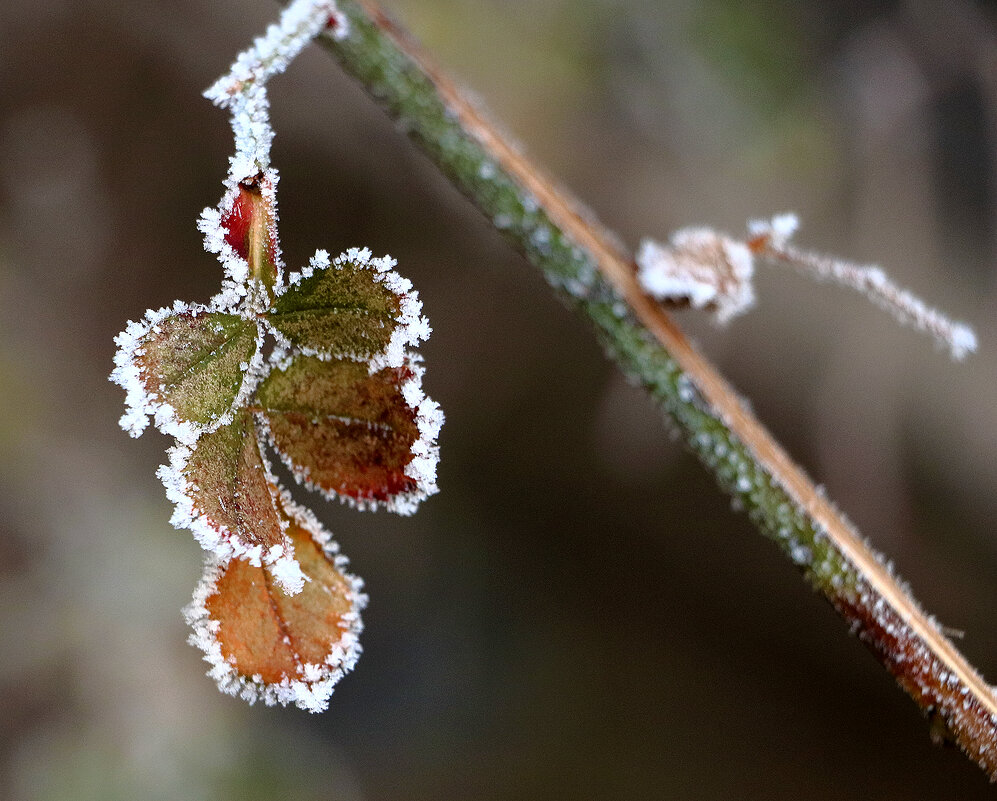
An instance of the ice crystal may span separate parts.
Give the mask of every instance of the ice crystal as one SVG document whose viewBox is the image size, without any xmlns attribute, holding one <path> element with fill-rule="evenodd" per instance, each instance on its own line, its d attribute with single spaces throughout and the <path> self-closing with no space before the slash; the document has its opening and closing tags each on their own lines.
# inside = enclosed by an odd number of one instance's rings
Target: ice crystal
<svg viewBox="0 0 997 801">
<path fill-rule="evenodd" d="M 130 435 L 139 436 L 150 423 L 177 440 L 158 474 L 174 507 L 172 525 L 189 530 L 208 553 L 204 576 L 185 615 L 193 630 L 190 641 L 201 649 L 221 690 L 247 700 L 296 705 L 311 711 L 325 710 L 335 682 L 357 662 L 364 596 L 361 581 L 345 572 L 346 559 L 313 514 L 294 502 L 270 469 L 267 443 L 301 483 L 329 497 L 338 496 L 363 509 L 380 507 L 410 515 L 422 500 L 436 492 L 437 437 L 444 418 L 438 406 L 422 392 L 423 368 L 414 348 L 432 332 L 412 283 L 397 273 L 391 256 L 375 258 L 368 248 L 350 248 L 335 259 L 320 249 L 304 268 L 285 277 L 277 226 L 277 171 L 270 164 L 271 130 L 266 86 L 322 30 L 346 37 L 349 23 L 331 1 L 297 0 L 205 95 L 230 113 L 235 149 L 219 206 L 203 210 L 197 222 L 205 247 L 222 265 L 221 289 L 206 305 L 178 302 L 130 323 L 118 337 L 112 380 L 126 389 L 126 411 L 119 422 Z"/>
<path fill-rule="evenodd" d="M 711 307 L 716 311 L 717 319 L 722 322 L 747 310 L 753 303 L 752 280 L 754 269 L 752 254 L 745 244 L 705 228 L 691 228 L 678 231 L 671 237 L 670 246 L 664 246 L 652 240 L 644 240 L 636 257 L 639 268 L 638 279 L 646 292 L 657 299 L 684 300 L 695 308 Z"/>
</svg>

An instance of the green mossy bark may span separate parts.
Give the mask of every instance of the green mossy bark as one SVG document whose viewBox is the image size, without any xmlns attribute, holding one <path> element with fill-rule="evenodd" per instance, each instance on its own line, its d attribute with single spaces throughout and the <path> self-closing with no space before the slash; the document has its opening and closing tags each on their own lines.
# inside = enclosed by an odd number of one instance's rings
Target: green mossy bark
<svg viewBox="0 0 997 801">
<path fill-rule="evenodd" d="M 822 592 L 832 597 L 855 586 L 858 575 L 844 557 L 778 485 L 727 426 L 711 411 L 671 356 L 640 323 L 597 268 L 594 256 L 576 244 L 553 222 L 537 199 L 530 195 L 462 125 L 440 97 L 430 77 L 377 26 L 356 2 L 338 3 L 350 21 L 350 35 L 340 41 L 326 36 L 319 40 L 350 75 L 355 76 L 447 176 L 542 273 L 558 294 L 592 322 L 610 357 L 649 391 L 680 429 L 689 445 L 716 477 L 719 485 L 743 506 L 760 531 L 776 543 Z"/>
</svg>

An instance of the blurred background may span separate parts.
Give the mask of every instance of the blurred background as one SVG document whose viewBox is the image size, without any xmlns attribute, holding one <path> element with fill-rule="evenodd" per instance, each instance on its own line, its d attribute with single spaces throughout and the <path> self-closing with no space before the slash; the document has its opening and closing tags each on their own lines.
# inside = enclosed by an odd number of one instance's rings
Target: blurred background
<svg viewBox="0 0 997 801">
<path fill-rule="evenodd" d="M 436 333 L 424 347 L 427 389 L 449 415 L 441 437 L 440 493 L 408 520 L 311 500 L 369 587 L 363 657 L 322 715 L 245 705 L 216 691 L 179 615 L 201 574 L 202 554 L 192 537 L 169 527 L 170 506 L 154 473 L 168 440 L 154 431 L 132 441 L 117 426 L 124 393 L 108 382 L 116 333 L 148 308 L 213 295 L 221 269 L 202 249 L 194 218 L 219 198 L 232 144 L 226 117 L 199 95 L 278 13 L 266 0 L 94 2 L 3 0 L 0 24 L 0 797 L 15 799 L 871 799 L 988 798 L 984 775 L 957 752 L 933 748 L 918 710 L 777 551 L 744 520 L 663 425 L 659 412 L 608 363 L 588 330 L 321 50 L 310 50 L 272 84 L 283 250 L 292 269 L 317 249 L 364 245 L 394 255 L 419 290 Z M 694 223 L 742 233 L 746 219 L 794 209 L 802 217 L 801 245 L 884 266 L 896 280 L 977 329 L 981 352 L 960 365 L 853 294 L 766 267 L 758 277 L 756 310 L 722 329 L 688 311 L 679 320 L 798 461 L 911 583 L 918 598 L 945 624 L 966 632 L 959 646 L 989 679 L 997 678 L 997 324 L 997 12 L 991 3 L 818 1 L 394 0 L 388 6 L 552 173 L 630 244 Z"/>
</svg>

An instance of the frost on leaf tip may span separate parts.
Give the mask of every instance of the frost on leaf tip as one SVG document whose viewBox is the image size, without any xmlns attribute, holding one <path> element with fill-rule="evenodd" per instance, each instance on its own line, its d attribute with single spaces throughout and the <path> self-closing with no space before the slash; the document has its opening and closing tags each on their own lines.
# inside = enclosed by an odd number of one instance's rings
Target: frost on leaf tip
<svg viewBox="0 0 997 801">
<path fill-rule="evenodd" d="M 361 581 L 344 570 L 346 562 L 328 533 L 309 512 L 295 505 L 285 494 L 278 497 L 279 512 L 307 582 L 299 594 L 287 595 L 264 569 L 245 561 L 211 562 L 184 615 L 193 630 L 189 641 L 202 650 L 211 666 L 208 675 L 215 679 L 222 691 L 251 702 L 262 699 L 267 705 L 292 703 L 311 712 L 325 711 L 335 683 L 354 666 L 361 650 L 358 639 L 362 629 L 360 613 L 366 603 Z"/>
<path fill-rule="evenodd" d="M 422 369 L 413 358 L 401 366 L 370 373 L 366 364 L 345 360 L 323 360 L 313 357 L 298 357 L 283 369 L 274 369 L 257 392 L 263 411 L 261 418 L 272 445 L 299 482 L 326 495 L 351 502 L 359 508 L 385 508 L 403 514 L 411 514 L 425 497 L 436 492 L 437 437 L 443 418 L 438 406 L 425 396 L 421 388 Z"/>
<path fill-rule="evenodd" d="M 201 437 L 194 447 L 179 445 L 169 450 L 170 464 L 161 467 L 159 473 L 170 499 L 176 506 L 172 521 L 174 527 L 190 529 L 202 547 L 224 560 L 235 558 L 256 566 L 265 565 L 283 587 L 293 594 L 300 591 L 304 580 L 278 509 L 278 487 L 261 449 L 252 412 L 241 408 L 231 423 Z"/>
<path fill-rule="evenodd" d="M 410 282 L 391 269 L 397 264 L 392 257 L 372 258 L 369 249 L 350 249 L 330 264 L 327 252 L 319 250 L 304 270 L 291 274 L 288 286 L 281 291 L 266 318 L 276 335 L 306 354 L 327 358 L 344 358 L 368 362 L 371 372 L 386 366 L 397 367 L 405 362 L 406 348 L 427 339 L 431 330 L 425 317 L 421 315 L 422 305 Z"/>
<path fill-rule="evenodd" d="M 143 320 L 131 323 L 115 340 L 118 347 L 111 379 L 126 390 L 126 412 L 119 422 L 133 436 L 139 436 L 151 417 L 158 429 L 190 445 L 204 432 L 210 431 L 231 419 L 231 409 L 246 398 L 252 389 L 254 373 L 250 366 L 260 367 L 258 326 L 235 315 L 215 313 L 202 306 L 188 306 L 179 301 L 172 307 L 148 312 Z"/>
</svg>

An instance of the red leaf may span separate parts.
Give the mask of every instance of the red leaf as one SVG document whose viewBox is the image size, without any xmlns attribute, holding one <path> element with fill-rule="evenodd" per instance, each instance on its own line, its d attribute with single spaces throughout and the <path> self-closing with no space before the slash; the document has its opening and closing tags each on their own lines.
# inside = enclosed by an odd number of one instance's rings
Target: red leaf
<svg viewBox="0 0 997 801">
<path fill-rule="evenodd" d="M 346 360 L 322 360 L 312 357 L 298 357 L 284 370 L 274 370 L 257 392 L 272 445 L 300 482 L 311 488 L 353 500 L 361 507 L 383 504 L 401 513 L 411 513 L 421 499 L 435 491 L 436 434 L 442 417 L 433 402 L 425 399 L 419 386 L 420 372 L 412 365 L 384 369 L 370 375 L 366 365 Z"/>
<path fill-rule="evenodd" d="M 228 206 L 222 208 L 221 223 L 225 242 L 249 264 L 249 277 L 262 281 L 270 289 L 277 282 L 279 257 L 278 248 L 275 188 L 270 178 L 261 174 L 250 181 L 245 181 L 239 184 L 235 195 Z"/>
</svg>

